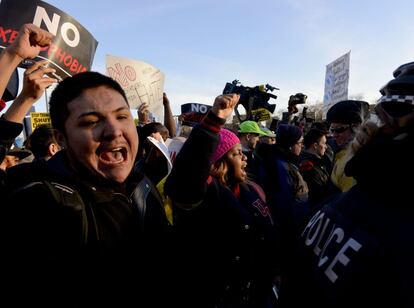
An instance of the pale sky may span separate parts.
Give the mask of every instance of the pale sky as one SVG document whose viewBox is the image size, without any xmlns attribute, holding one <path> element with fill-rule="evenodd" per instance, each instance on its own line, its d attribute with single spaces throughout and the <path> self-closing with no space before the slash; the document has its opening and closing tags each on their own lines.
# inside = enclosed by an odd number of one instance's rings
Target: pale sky
<svg viewBox="0 0 414 308">
<path fill-rule="evenodd" d="M 172 104 L 173 114 L 180 114 L 180 104 L 195 102 L 211 105 L 217 95 L 222 93 L 225 83 L 238 78 L 246 87 L 268 83 L 281 89 L 274 92 L 279 98 L 268 102 L 277 104 L 277 110 L 286 109 L 289 96 L 300 91 L 307 95 L 309 105 L 323 100 L 326 65 L 351 50 L 350 67 L 349 96 L 358 96 L 370 102 L 379 97 L 379 89 L 392 78 L 392 71 L 401 64 L 414 61 L 414 28 L 413 24 L 414 0 L 249 0 L 118 0 L 114 1 L 98 0 L 73 1 L 65 0 L 48 0 L 46 2 L 69 14 L 84 26 L 99 41 L 92 69 L 105 74 L 105 58 L 107 54 L 143 61 L 160 69 L 165 75 L 165 90 Z M 37 111 L 44 111 L 44 102 L 39 102 L 36 106 Z"/>
</svg>

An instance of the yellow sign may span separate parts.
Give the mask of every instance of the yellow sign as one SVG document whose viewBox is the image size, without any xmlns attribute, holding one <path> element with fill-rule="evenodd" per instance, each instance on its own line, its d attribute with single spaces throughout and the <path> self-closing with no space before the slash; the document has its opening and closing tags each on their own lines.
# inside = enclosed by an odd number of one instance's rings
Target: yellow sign
<svg viewBox="0 0 414 308">
<path fill-rule="evenodd" d="M 258 122 L 265 121 L 271 118 L 271 112 L 264 108 L 258 108 L 260 109 L 252 110 L 251 113 L 254 121 Z"/>
<path fill-rule="evenodd" d="M 36 128 L 37 127 L 41 125 L 51 125 L 51 119 L 49 113 L 33 112 L 30 113 L 31 123 L 31 127 L 33 132 Z"/>
</svg>

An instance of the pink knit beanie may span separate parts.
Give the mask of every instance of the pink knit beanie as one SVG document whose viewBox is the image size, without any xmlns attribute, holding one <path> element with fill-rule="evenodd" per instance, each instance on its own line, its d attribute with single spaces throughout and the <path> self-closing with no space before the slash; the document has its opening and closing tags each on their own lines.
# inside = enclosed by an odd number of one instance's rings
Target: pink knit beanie
<svg viewBox="0 0 414 308">
<path fill-rule="evenodd" d="M 220 141 L 214 154 L 212 159 L 212 163 L 216 162 L 219 159 L 231 149 L 235 145 L 241 142 L 240 141 L 239 139 L 234 133 L 229 130 L 225 129 L 221 129 L 220 134 Z"/>
</svg>

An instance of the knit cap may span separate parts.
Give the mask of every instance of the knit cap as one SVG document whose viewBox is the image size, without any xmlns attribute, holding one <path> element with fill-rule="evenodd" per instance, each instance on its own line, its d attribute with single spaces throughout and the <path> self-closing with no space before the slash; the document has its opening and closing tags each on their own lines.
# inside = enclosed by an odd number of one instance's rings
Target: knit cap
<svg viewBox="0 0 414 308">
<path fill-rule="evenodd" d="M 292 146 L 299 141 L 302 135 L 303 134 L 301 129 L 295 125 L 283 124 L 282 124 L 278 126 L 278 127 L 276 135 L 276 144 L 283 148 L 288 148 Z"/>
<path fill-rule="evenodd" d="M 229 130 L 225 129 L 221 129 L 220 134 L 220 141 L 214 154 L 212 158 L 212 163 L 216 162 L 219 159 L 231 149 L 235 145 L 240 143 L 239 139 L 234 133 Z"/>
</svg>

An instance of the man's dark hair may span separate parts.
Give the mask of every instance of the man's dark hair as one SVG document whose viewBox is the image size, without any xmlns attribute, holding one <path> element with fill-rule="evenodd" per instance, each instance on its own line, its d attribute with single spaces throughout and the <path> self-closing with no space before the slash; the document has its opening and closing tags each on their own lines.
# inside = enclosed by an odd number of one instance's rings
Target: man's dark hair
<svg viewBox="0 0 414 308">
<path fill-rule="evenodd" d="M 54 128 L 65 134 L 64 124 L 69 115 L 68 103 L 80 96 L 83 92 L 85 90 L 102 86 L 110 88 L 120 93 L 128 104 L 128 101 L 124 91 L 117 82 L 109 77 L 96 72 L 83 72 L 67 78 L 60 82 L 52 93 L 49 105 L 50 114 L 52 125 Z"/>
<path fill-rule="evenodd" d="M 148 153 L 148 152 L 152 146 L 147 140 L 147 137 L 152 135 L 150 134 L 159 132 L 163 138 L 163 140 L 165 136 L 167 138 L 169 133 L 168 130 L 162 123 L 158 122 L 151 122 L 141 127 L 137 127 L 138 134 L 139 138 L 139 144 L 140 144 L 138 152 L 138 157 L 141 157 L 144 153 L 144 151 Z"/>
<path fill-rule="evenodd" d="M 318 143 L 321 138 L 327 134 L 326 132 L 319 129 L 313 128 L 312 128 L 305 134 L 304 139 L 304 145 L 305 149 L 307 149 L 314 143 Z"/>
<path fill-rule="evenodd" d="M 159 122 L 150 122 L 141 127 L 139 132 L 141 137 L 141 135 L 145 138 L 149 136 L 153 133 L 157 133 L 158 132 L 162 134 L 169 130 L 161 123 Z"/>
<path fill-rule="evenodd" d="M 50 144 L 54 143 L 58 144 L 54 132 L 56 131 L 49 125 L 42 125 L 37 127 L 29 137 L 28 136 L 26 147 L 28 149 L 32 152 L 36 159 L 45 158 L 48 154 L 48 149 Z"/>
<path fill-rule="evenodd" d="M 314 129 L 318 129 L 325 132 L 327 134 L 329 130 L 329 124 L 325 121 L 323 122 L 314 122 L 312 123 L 310 128 L 312 129 L 312 128 Z"/>
</svg>

